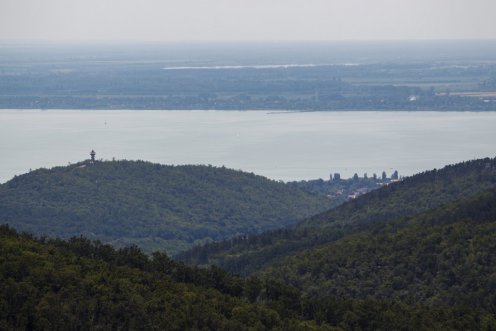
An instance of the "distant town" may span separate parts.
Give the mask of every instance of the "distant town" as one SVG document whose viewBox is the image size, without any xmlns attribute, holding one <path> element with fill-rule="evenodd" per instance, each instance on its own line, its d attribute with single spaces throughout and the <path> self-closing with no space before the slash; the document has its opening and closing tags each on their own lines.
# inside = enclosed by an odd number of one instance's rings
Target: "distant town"
<svg viewBox="0 0 496 331">
<path fill-rule="evenodd" d="M 290 182 L 288 184 L 299 188 L 311 193 L 322 195 L 326 196 L 329 199 L 339 203 L 356 198 L 361 195 L 365 194 L 384 185 L 388 185 L 394 182 L 403 180 L 396 169 L 389 177 L 385 171 L 379 176 L 374 172 L 370 177 L 366 172 L 360 177 L 356 172 L 350 179 L 342 179 L 340 173 L 331 173 L 328 180 L 321 179 L 296 181 Z"/>
</svg>

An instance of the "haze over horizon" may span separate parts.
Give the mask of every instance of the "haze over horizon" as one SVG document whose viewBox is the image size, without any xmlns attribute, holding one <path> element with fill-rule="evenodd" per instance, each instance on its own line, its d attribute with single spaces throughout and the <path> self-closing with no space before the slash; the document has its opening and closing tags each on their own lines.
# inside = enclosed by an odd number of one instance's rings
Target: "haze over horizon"
<svg viewBox="0 0 496 331">
<path fill-rule="evenodd" d="M 439 0 L 434 2 L 427 0 L 377 0 L 373 2 L 362 0 L 338 0 L 334 1 L 314 0 L 309 1 L 293 0 L 277 0 L 269 2 L 258 0 L 213 0 L 208 2 L 193 0 L 173 0 L 165 2 L 154 0 L 138 1 L 126 0 L 89 0 L 85 1 L 49 0 L 44 1 L 26 0 L 0 0 L 0 41 L 119 41 L 165 42 L 174 41 L 336 41 L 350 40 L 359 41 L 385 40 L 496 39 L 496 20 L 492 19 L 496 8 L 496 2 L 489 0 Z"/>
</svg>

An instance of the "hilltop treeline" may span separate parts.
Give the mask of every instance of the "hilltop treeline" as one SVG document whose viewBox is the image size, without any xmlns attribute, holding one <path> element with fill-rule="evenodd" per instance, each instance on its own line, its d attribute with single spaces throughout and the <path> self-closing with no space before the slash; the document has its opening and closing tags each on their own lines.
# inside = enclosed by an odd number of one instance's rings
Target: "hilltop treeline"
<svg viewBox="0 0 496 331">
<path fill-rule="evenodd" d="M 42 235 L 65 238 L 82 235 L 121 247 L 135 243 L 147 251 L 164 250 L 173 254 L 199 243 L 244 234 L 252 234 L 288 225 L 330 207 L 330 200 L 264 177 L 220 167 L 204 166 L 168 166 L 139 161 L 90 162 L 86 161 L 65 167 L 57 167 L 49 170 L 41 169 L 19 176 L 0 186 L 0 223 L 7 223 L 20 230 Z"/>
</svg>

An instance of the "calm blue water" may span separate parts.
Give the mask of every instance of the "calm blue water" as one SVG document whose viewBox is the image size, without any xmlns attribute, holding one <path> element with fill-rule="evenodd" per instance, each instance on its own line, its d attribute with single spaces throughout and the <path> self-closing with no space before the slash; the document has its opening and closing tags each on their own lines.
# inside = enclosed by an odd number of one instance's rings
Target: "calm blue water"
<svg viewBox="0 0 496 331">
<path fill-rule="evenodd" d="M 259 111 L 227 112 L 223 111 L 148 111 L 0 110 L 0 183 L 35 168 L 65 165 L 89 158 L 89 152 L 94 148 L 98 159 L 139 159 L 165 164 L 212 164 L 257 173 L 274 179 L 289 180 L 327 178 L 329 173 L 339 172 L 346 178 L 355 173 L 380 173 L 384 170 L 389 174 L 396 168 L 403 176 L 465 160 L 496 155 L 496 113 L 452 112 L 344 112 L 274 113 Z"/>
</svg>

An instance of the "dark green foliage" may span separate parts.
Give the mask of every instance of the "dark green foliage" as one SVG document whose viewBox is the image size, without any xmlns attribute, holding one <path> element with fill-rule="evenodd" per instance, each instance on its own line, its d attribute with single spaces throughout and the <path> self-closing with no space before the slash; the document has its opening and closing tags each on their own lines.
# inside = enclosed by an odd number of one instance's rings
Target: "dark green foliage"
<svg viewBox="0 0 496 331">
<path fill-rule="evenodd" d="M 74 238 L 67 242 L 55 240 L 37 242 L 27 235 L 18 235 L 8 227 L 0 226 L 0 329 L 73 330 L 257 330 L 280 329 L 283 320 L 278 312 L 262 304 L 250 304 L 242 297 L 244 281 L 217 269 L 208 271 L 188 268 L 171 260 L 160 252 L 151 260 L 135 247 L 117 251 L 109 246 L 94 243 L 82 238 Z M 286 317 L 284 323 L 293 323 L 291 318 Z M 263 296 L 261 287 L 258 296 Z"/>
<path fill-rule="evenodd" d="M 80 235 L 110 243 L 119 247 L 135 243 L 148 251 L 164 249 L 173 254 L 197 243 L 245 234 L 257 233 L 284 226 L 328 208 L 331 204 L 325 198 L 310 194 L 284 184 L 251 174 L 233 170 L 208 166 L 166 166 L 144 162 L 119 161 L 115 162 L 82 162 L 74 165 L 46 170 L 41 169 L 15 178 L 0 187 L 0 223 L 7 223 L 20 230 L 40 234 L 65 238 Z"/>
<path fill-rule="evenodd" d="M 304 300 L 303 314 L 313 317 L 318 324 L 331 325 L 338 327 L 343 330 L 393 330 L 397 331 L 442 330 L 496 330 L 496 317 L 493 313 L 483 312 L 467 307 L 455 307 L 451 308 L 444 306 L 433 307 L 422 305 L 409 305 L 396 301 L 388 301 L 323 298 Z"/>
<path fill-rule="evenodd" d="M 237 273 L 248 274 L 259 271 L 270 265 L 307 249 L 313 249 L 330 243 L 352 233 L 366 229 L 377 223 L 390 221 L 412 216 L 465 197 L 469 197 L 482 191 L 496 187 L 496 159 L 489 158 L 466 162 L 419 174 L 373 191 L 328 211 L 312 217 L 289 229 L 278 230 L 246 238 L 242 237 L 197 247 L 179 256 L 186 261 L 202 265 L 215 264 Z"/>
<path fill-rule="evenodd" d="M 323 298 L 315 299 L 302 297 L 298 290 L 273 280 L 262 281 L 256 278 L 242 279 L 215 268 L 210 270 L 188 267 L 172 260 L 162 253 L 155 253 L 151 259 L 136 247 L 118 250 L 84 238 L 73 238 L 68 241 L 59 240 L 35 239 L 29 235 L 20 235 L 7 226 L 0 226 L 0 330 L 283 330 L 287 331 L 334 330 L 426 330 L 439 329 L 462 330 L 489 330 L 496 325 L 496 318 L 486 312 L 466 307 L 441 307 L 431 308 L 388 301 L 358 300 Z"/>
<path fill-rule="evenodd" d="M 373 192 L 335 209 L 312 218 L 291 229 L 216 244 L 217 253 L 228 252 L 232 269 L 246 270 L 247 266 L 262 271 L 262 279 L 280 284 L 288 284 L 302 290 L 303 296 L 300 301 L 303 316 L 315 320 L 317 324 L 324 323 L 350 330 L 496 330 L 496 190 L 495 159 L 485 159 L 465 163 L 422 174 Z M 329 242 L 318 241 L 325 237 Z M 291 307 L 291 301 L 286 301 L 286 305 Z M 268 259 L 264 254 L 273 253 Z"/>
<path fill-rule="evenodd" d="M 433 306 L 464 306 L 480 308 L 496 314 L 496 190 L 492 190 L 466 200 L 438 208 L 411 218 L 378 224 L 368 230 L 354 234 L 322 247 L 302 252 L 269 269 L 266 273 L 273 279 L 277 279 L 302 289 L 309 295 L 330 295 L 334 297 L 370 299 L 382 299 L 399 300 L 405 303 L 414 304 L 420 303 Z"/>
</svg>

